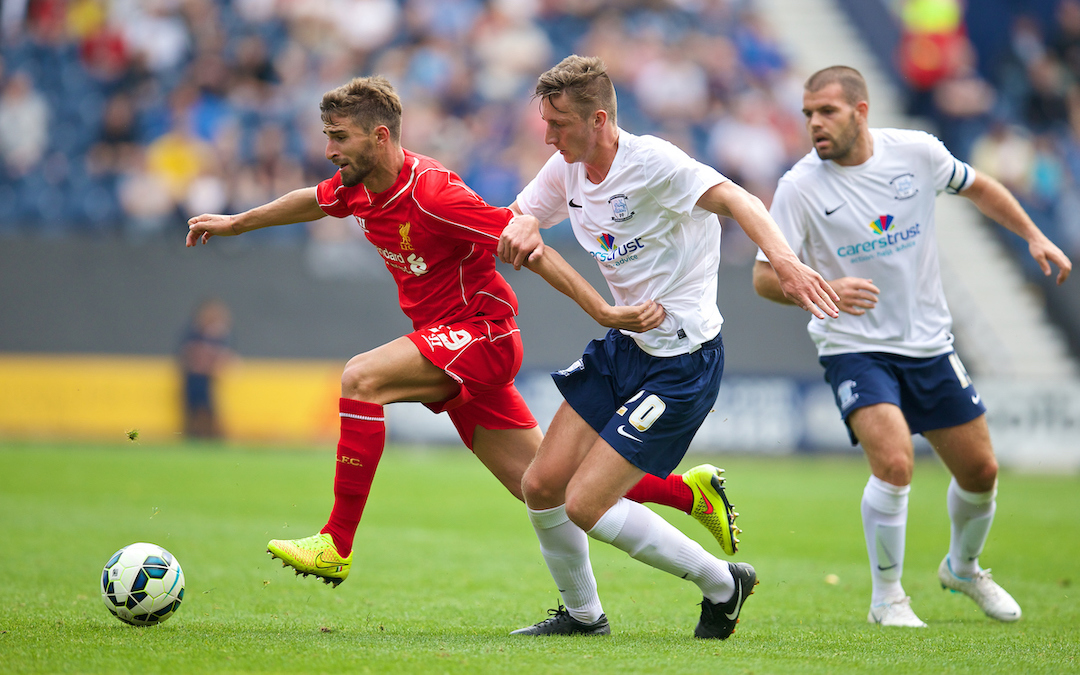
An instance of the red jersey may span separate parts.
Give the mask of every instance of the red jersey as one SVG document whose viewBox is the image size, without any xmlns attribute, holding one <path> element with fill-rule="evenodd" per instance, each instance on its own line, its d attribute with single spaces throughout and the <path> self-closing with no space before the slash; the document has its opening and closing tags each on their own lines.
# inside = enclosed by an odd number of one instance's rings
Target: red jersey
<svg viewBox="0 0 1080 675">
<path fill-rule="evenodd" d="M 433 159 L 404 150 L 405 163 L 394 185 L 383 193 L 371 194 L 363 184 L 352 187 L 342 186 L 340 172 L 317 186 L 317 199 L 322 209 L 333 217 L 355 216 L 367 239 L 373 243 L 398 284 L 400 305 L 416 329 L 480 317 L 495 319 L 514 317 L 517 312 L 517 298 L 510 286 L 496 270 L 495 254 L 499 235 L 514 214 L 510 209 L 491 206 L 465 184 L 460 177 Z"/>
</svg>

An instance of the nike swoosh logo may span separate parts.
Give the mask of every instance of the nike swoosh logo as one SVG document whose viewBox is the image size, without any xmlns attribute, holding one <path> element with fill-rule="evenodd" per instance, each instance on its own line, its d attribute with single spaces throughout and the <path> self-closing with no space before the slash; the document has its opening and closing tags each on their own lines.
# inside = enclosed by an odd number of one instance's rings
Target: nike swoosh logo
<svg viewBox="0 0 1080 675">
<path fill-rule="evenodd" d="M 971 400 L 973 404 L 978 405 L 981 400 L 981 396 L 980 394 L 976 394 L 971 396 Z"/>
<path fill-rule="evenodd" d="M 624 430 L 625 425 L 621 425 L 617 428 L 617 432 L 621 435 L 637 442 L 642 443 L 642 439 L 638 438 L 635 436 L 629 433 Z"/>
<path fill-rule="evenodd" d="M 701 492 L 701 498 L 705 503 L 707 507 L 706 512 L 705 510 L 704 515 L 708 515 L 714 513 L 714 507 L 703 492 Z"/>
<path fill-rule="evenodd" d="M 321 569 L 336 568 L 341 567 L 341 563 L 337 562 L 326 562 L 322 560 L 323 553 L 320 552 L 317 556 L 315 560 L 315 567 Z"/>
<path fill-rule="evenodd" d="M 733 620 L 737 618 L 738 616 L 744 599 L 741 594 L 741 580 L 736 579 L 736 583 L 735 596 L 739 599 L 732 613 L 726 613 L 726 617 Z"/>
<path fill-rule="evenodd" d="M 574 208 L 579 208 L 577 209 L 583 208 L 582 205 L 576 204 L 573 199 L 570 199 L 568 203 L 569 207 Z"/>
<path fill-rule="evenodd" d="M 840 204 L 832 209 L 826 209 L 825 214 L 827 217 L 831 215 L 841 208 L 846 205 L 846 201 Z"/>
<path fill-rule="evenodd" d="M 880 571 L 886 571 L 897 567 L 899 563 L 895 563 L 893 564 L 888 566 L 884 566 L 884 567 L 880 565 L 877 566 Z"/>
</svg>

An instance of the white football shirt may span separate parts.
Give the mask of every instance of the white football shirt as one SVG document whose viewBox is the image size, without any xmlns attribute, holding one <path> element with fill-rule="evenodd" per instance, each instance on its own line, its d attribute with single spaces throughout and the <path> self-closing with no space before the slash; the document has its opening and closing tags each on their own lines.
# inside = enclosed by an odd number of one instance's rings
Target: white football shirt
<svg viewBox="0 0 1080 675">
<path fill-rule="evenodd" d="M 618 149 L 607 177 L 599 184 L 590 183 L 583 163 L 568 164 L 557 151 L 516 199 L 523 213 L 537 217 L 542 227 L 550 227 L 569 217 L 576 239 L 596 260 L 618 305 L 636 305 L 651 299 L 663 305 L 667 316 L 660 327 L 640 334 L 626 331 L 644 352 L 658 357 L 690 353 L 719 333 L 723 319 L 716 305 L 721 229 L 717 215 L 695 205 L 709 188 L 729 180 L 714 169 L 694 160 L 672 144 L 652 136 L 636 136 L 620 129 Z"/>
<path fill-rule="evenodd" d="M 870 279 L 880 290 L 877 306 L 858 317 L 842 312 L 838 319 L 811 320 L 807 328 L 821 356 L 855 352 L 883 352 L 919 358 L 943 354 L 952 350 L 952 321 L 942 288 L 935 231 L 935 197 L 942 191 L 958 192 L 970 186 L 976 176 L 972 167 L 956 159 L 936 137 L 921 131 L 890 129 L 871 129 L 874 144 L 872 157 L 859 166 L 841 166 L 830 160 L 821 160 L 813 149 L 780 179 L 770 211 L 794 251 L 827 280 L 850 276 Z M 760 250 L 756 259 L 767 261 Z"/>
</svg>

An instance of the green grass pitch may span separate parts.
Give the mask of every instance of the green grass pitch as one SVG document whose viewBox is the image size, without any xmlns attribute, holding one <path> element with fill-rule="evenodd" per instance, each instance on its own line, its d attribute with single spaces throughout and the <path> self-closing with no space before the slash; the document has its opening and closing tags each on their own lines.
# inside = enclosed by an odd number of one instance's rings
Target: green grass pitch
<svg viewBox="0 0 1080 675">
<path fill-rule="evenodd" d="M 723 642 L 693 640 L 700 596 L 691 584 L 646 567 L 608 546 L 592 544 L 593 563 L 613 632 L 610 638 L 509 638 L 508 631 L 541 620 L 558 599 L 524 511 L 467 452 L 388 448 L 361 526 L 352 575 L 337 589 L 294 575 L 264 553 L 267 539 L 307 536 L 323 525 L 332 501 L 332 448 L 318 451 L 129 443 L 110 445 L 0 443 L 0 668 L 3 672 L 574 673 L 1080 673 L 1080 478 L 1002 473 L 996 522 L 982 560 L 1025 609 L 1024 620 L 1007 626 L 988 619 L 966 597 L 941 591 L 935 573 L 948 542 L 944 471 L 934 460 L 919 461 L 911 498 L 904 585 L 929 629 L 884 629 L 866 624 L 869 584 L 858 506 L 867 471 L 861 458 L 688 457 L 683 467 L 709 460 L 727 469 L 729 491 L 744 530 L 738 559 L 754 563 L 761 581 L 733 638 Z M 155 628 L 134 628 L 117 621 L 102 607 L 97 586 L 102 565 L 116 549 L 136 541 L 158 542 L 179 558 L 187 578 L 185 602 L 175 617 Z M 715 554 L 720 550 L 704 529 L 685 514 L 655 508 Z"/>
</svg>

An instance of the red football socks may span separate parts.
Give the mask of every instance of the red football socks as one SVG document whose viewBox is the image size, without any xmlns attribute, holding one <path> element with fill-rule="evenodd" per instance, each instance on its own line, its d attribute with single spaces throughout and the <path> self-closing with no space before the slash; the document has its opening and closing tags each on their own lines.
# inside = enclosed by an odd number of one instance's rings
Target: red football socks
<svg viewBox="0 0 1080 675">
<path fill-rule="evenodd" d="M 674 508 L 682 511 L 688 514 L 692 511 L 694 499 L 692 490 L 685 483 L 680 474 L 670 474 L 666 480 L 647 473 L 640 481 L 627 492 L 626 498 L 639 503 L 655 503 Z"/>
<path fill-rule="evenodd" d="M 341 428 L 334 483 L 335 502 L 328 522 L 321 532 L 330 534 L 341 557 L 347 557 L 351 553 L 355 534 L 368 498 L 376 470 L 385 446 L 385 427 L 383 406 L 341 397 L 339 404 Z"/>
</svg>

